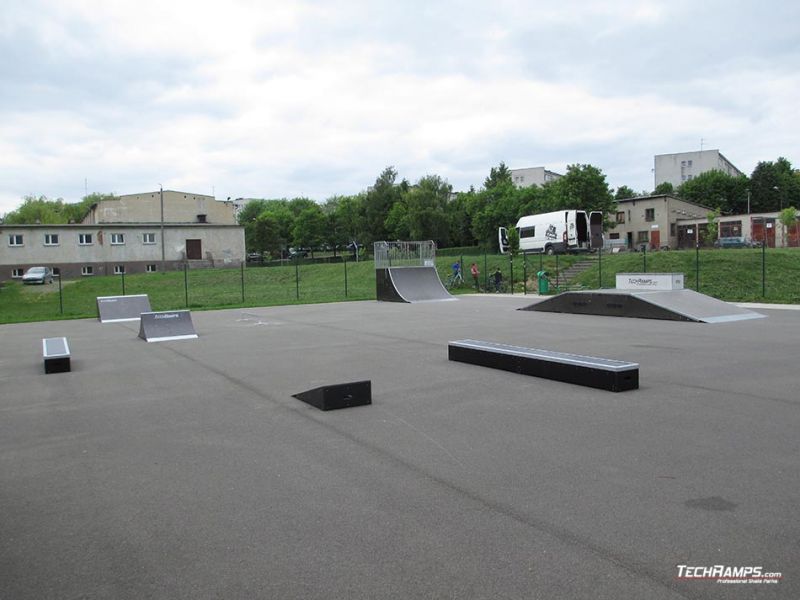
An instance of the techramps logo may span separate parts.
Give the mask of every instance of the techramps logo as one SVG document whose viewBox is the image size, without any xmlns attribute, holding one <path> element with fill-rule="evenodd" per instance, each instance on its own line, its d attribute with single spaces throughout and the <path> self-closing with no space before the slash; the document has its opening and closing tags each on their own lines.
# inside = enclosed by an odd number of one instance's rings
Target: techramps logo
<svg viewBox="0 0 800 600">
<path fill-rule="evenodd" d="M 777 584 L 783 579 L 782 572 L 767 572 L 763 566 L 739 566 L 717 565 L 709 566 L 677 565 L 678 574 L 676 579 L 680 581 L 714 581 L 719 584 Z"/>
</svg>

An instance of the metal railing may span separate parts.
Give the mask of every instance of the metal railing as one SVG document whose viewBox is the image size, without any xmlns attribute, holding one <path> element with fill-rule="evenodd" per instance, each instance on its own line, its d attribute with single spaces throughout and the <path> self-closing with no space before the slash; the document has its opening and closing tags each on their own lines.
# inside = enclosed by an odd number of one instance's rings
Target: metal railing
<svg viewBox="0 0 800 600">
<path fill-rule="evenodd" d="M 436 246 L 433 241 L 396 241 L 392 242 L 382 241 L 374 243 L 374 260 L 376 269 L 383 269 L 392 267 L 411 266 L 435 266 Z"/>
</svg>

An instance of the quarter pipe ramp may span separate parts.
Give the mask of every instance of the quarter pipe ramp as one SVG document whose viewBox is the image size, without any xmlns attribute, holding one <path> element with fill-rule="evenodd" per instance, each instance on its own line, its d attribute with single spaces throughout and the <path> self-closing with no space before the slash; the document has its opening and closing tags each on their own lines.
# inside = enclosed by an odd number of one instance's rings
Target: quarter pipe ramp
<svg viewBox="0 0 800 600">
<path fill-rule="evenodd" d="M 376 277 L 377 297 L 378 301 L 388 301 L 414 303 L 423 302 L 448 301 L 456 300 L 443 286 L 435 267 L 421 266 L 405 266 L 376 269 Z"/>
</svg>

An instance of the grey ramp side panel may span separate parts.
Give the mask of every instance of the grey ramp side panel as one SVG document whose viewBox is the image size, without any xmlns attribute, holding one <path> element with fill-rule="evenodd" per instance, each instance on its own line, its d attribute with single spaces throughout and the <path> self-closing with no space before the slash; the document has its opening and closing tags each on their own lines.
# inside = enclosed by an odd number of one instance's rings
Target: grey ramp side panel
<svg viewBox="0 0 800 600">
<path fill-rule="evenodd" d="M 156 342 L 189 339 L 193 339 L 198 337 L 193 325 L 190 311 L 186 310 L 174 311 L 150 312 L 141 314 L 139 337 L 149 342 Z"/>
<path fill-rule="evenodd" d="M 96 297 L 98 317 L 101 323 L 129 321 L 138 320 L 142 312 L 150 312 L 151 308 L 148 295 L 143 294 L 141 295 L 113 296 Z"/>
<path fill-rule="evenodd" d="M 401 302 L 409 302 L 399 294 L 394 285 L 388 268 L 382 268 L 380 269 L 376 269 L 376 297 L 378 301 Z"/>
<path fill-rule="evenodd" d="M 456 300 L 443 286 L 435 267 L 389 267 L 387 271 L 393 287 L 397 294 L 403 301 L 412 303 L 417 302 L 449 301 Z"/>
<path fill-rule="evenodd" d="M 694 291 L 684 290 L 645 292 L 621 290 L 566 292 L 520 309 L 533 311 L 596 315 L 712 323 L 758 318 L 764 317 L 758 313 L 744 309 Z"/>
</svg>

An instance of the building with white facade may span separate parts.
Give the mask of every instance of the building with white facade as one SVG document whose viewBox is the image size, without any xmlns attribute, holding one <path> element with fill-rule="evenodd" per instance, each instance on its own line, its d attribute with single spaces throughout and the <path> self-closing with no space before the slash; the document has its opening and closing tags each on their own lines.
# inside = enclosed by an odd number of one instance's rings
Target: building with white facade
<svg viewBox="0 0 800 600">
<path fill-rule="evenodd" d="M 607 239 L 615 246 L 614 240 L 619 240 L 618 244 L 629 249 L 638 249 L 644 246 L 651 251 L 667 247 L 675 249 L 679 246 L 678 222 L 683 219 L 703 219 L 712 209 L 685 201 L 670 195 L 653 195 L 617 200 L 617 213 L 610 219 L 613 225 L 605 234 Z"/>
<path fill-rule="evenodd" d="M 740 176 L 745 175 L 716 149 L 700 151 L 658 155 L 654 156 L 654 180 L 656 189 L 660 184 L 667 182 L 672 184 L 673 188 L 677 189 L 681 184 L 692 179 L 705 172 L 717 170 L 732 176 Z"/>
<path fill-rule="evenodd" d="M 531 168 L 510 169 L 512 181 L 516 187 L 529 187 L 534 185 L 541 186 L 552 181 L 559 179 L 562 175 L 548 170 L 543 167 L 535 167 Z"/>
<path fill-rule="evenodd" d="M 239 266 L 245 258 L 244 229 L 236 224 L 232 203 L 216 201 L 213 197 L 173 191 L 163 191 L 156 192 L 123 196 L 118 199 L 104 200 L 93 205 L 81 224 L 26 224 L 22 225 L 0 224 L 0 281 L 19 278 L 29 266 L 48 266 L 64 278 L 123 273 L 156 272 L 181 268 Z"/>
</svg>

